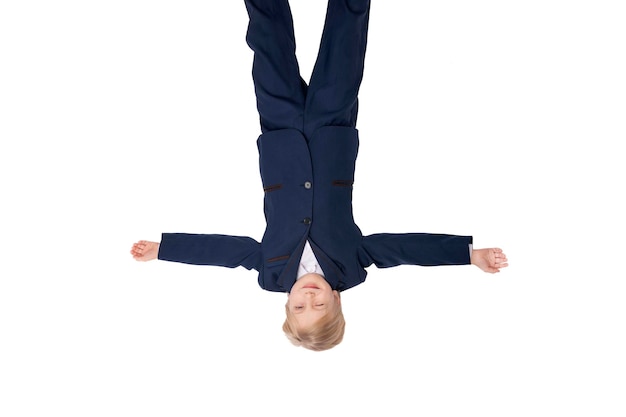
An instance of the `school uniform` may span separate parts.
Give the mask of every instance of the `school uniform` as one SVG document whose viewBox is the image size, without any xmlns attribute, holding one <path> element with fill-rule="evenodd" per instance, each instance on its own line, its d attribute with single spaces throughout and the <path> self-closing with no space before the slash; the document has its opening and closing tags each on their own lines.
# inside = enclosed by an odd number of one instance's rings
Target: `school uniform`
<svg viewBox="0 0 626 417">
<path fill-rule="evenodd" d="M 302 80 L 295 54 L 295 42 L 291 12 L 287 0 L 245 0 L 250 20 L 246 40 L 254 52 L 253 75 L 262 133 L 257 141 L 262 182 L 265 191 L 264 206 L 266 229 L 261 242 L 249 237 L 241 236 L 163 233 L 158 259 L 192 264 L 231 267 L 241 266 L 258 271 L 258 282 L 262 289 L 288 293 L 296 280 L 301 259 L 307 242 L 332 290 L 344 291 L 365 281 L 367 267 L 373 265 L 383 268 L 406 264 L 427 266 L 469 264 L 472 236 L 416 233 L 362 235 L 352 216 L 352 195 L 355 165 L 359 144 L 356 122 L 358 107 L 357 97 L 363 73 L 369 15 L 369 0 L 330 0 L 318 56 L 309 85 Z"/>
</svg>

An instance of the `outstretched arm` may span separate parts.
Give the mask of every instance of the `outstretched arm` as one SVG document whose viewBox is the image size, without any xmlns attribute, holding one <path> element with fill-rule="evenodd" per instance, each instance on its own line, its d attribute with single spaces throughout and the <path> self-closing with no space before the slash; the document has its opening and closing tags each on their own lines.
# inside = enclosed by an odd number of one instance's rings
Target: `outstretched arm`
<svg viewBox="0 0 626 417">
<path fill-rule="evenodd" d="M 212 234 L 163 233 L 158 252 L 158 259 L 168 261 L 198 265 L 209 265 L 233 268 L 240 266 L 258 271 L 261 267 L 261 251 L 260 244 L 250 237 Z"/>
<path fill-rule="evenodd" d="M 261 267 L 261 257 L 260 244 L 251 237 L 210 234 L 163 233 L 160 243 L 142 240 L 135 243 L 131 249 L 131 254 L 137 261 L 147 261 L 155 259 L 198 265 L 209 265 L 233 268 L 240 266 L 258 271 Z"/>
<path fill-rule="evenodd" d="M 360 263 L 364 267 L 374 264 L 379 268 L 393 267 L 399 265 L 419 265 L 424 266 L 447 265 L 467 265 L 471 263 L 469 246 L 472 242 L 472 237 L 442 234 L 416 233 L 395 234 L 381 233 L 363 237 L 361 249 L 359 255 Z"/>
<path fill-rule="evenodd" d="M 141 240 L 133 244 L 130 252 L 134 259 L 138 261 L 148 261 L 156 259 L 158 255 L 159 247 L 160 243 L 149 241 Z"/>
<path fill-rule="evenodd" d="M 506 256 L 500 248 L 488 248 L 486 249 L 476 249 L 472 250 L 471 260 L 471 264 L 475 265 L 485 272 L 490 273 L 495 273 L 500 272 L 500 268 L 508 267 L 508 261 Z"/>
</svg>

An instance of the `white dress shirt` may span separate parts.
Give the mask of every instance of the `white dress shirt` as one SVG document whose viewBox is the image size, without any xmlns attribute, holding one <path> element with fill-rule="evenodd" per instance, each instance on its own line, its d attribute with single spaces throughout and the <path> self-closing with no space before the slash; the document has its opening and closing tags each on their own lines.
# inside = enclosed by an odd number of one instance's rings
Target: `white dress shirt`
<svg viewBox="0 0 626 417">
<path fill-rule="evenodd" d="M 316 273 L 324 277 L 324 273 L 316 258 L 308 240 L 307 240 L 305 244 L 304 250 L 302 255 L 298 269 L 297 275 L 297 279 L 299 279 L 303 276 L 309 273 Z"/>
</svg>

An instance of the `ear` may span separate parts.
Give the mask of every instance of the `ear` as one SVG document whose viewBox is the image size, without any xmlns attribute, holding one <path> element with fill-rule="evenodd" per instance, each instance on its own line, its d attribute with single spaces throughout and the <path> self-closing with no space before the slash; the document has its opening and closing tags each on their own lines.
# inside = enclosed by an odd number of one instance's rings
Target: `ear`
<svg viewBox="0 0 626 417">
<path fill-rule="evenodd" d="M 340 293 L 336 290 L 333 291 L 333 296 L 335 297 L 335 301 L 336 301 L 338 305 L 341 305 L 341 300 Z"/>
</svg>

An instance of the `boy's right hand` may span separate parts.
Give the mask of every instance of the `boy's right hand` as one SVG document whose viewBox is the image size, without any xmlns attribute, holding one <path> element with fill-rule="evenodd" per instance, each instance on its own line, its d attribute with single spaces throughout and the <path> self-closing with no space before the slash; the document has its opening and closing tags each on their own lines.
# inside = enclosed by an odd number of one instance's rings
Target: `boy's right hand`
<svg viewBox="0 0 626 417">
<path fill-rule="evenodd" d="M 476 249 L 472 250 L 471 260 L 471 264 L 475 265 L 485 272 L 490 273 L 495 273 L 500 272 L 500 268 L 508 267 L 508 260 L 501 248 L 488 248 L 486 249 Z"/>
<path fill-rule="evenodd" d="M 148 261 L 152 260 L 157 259 L 160 243 L 142 240 L 133 244 L 130 252 L 134 259 L 138 261 Z"/>
</svg>

